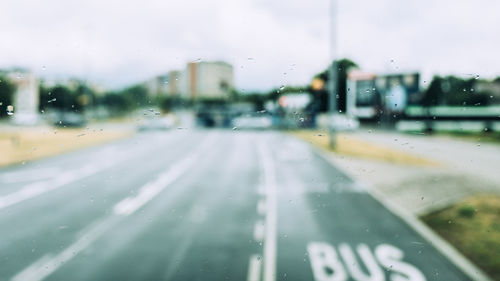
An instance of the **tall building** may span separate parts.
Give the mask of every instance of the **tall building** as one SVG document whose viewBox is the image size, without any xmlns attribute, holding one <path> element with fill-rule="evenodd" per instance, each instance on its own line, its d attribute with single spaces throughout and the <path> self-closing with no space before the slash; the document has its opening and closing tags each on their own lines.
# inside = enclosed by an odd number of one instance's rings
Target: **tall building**
<svg viewBox="0 0 500 281">
<path fill-rule="evenodd" d="M 34 74 L 26 70 L 16 69 L 8 73 L 8 80 L 15 85 L 16 89 L 13 96 L 13 105 L 14 109 L 13 122 L 21 124 L 33 124 L 38 121 L 39 95 L 39 85 L 38 80 Z"/>
<path fill-rule="evenodd" d="M 231 91 L 234 87 L 233 68 L 230 64 L 220 61 L 213 62 L 189 62 L 186 69 L 182 75 L 180 81 L 180 92 L 182 97 L 191 99 L 193 100 L 202 98 L 217 99 L 224 99 L 229 98 Z"/>
</svg>

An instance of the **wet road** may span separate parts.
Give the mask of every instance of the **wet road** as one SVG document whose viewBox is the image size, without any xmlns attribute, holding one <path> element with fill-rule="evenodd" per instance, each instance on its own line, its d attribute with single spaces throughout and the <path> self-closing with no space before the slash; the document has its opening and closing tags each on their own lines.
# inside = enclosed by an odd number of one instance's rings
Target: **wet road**
<svg viewBox="0 0 500 281">
<path fill-rule="evenodd" d="M 463 273 L 401 220 L 369 195 L 362 187 L 327 162 L 306 144 L 287 135 L 273 132 L 215 131 L 178 130 L 169 132 L 153 132 L 140 134 L 128 139 L 0 170 L 0 280 L 296 280 L 469 280 Z"/>
</svg>

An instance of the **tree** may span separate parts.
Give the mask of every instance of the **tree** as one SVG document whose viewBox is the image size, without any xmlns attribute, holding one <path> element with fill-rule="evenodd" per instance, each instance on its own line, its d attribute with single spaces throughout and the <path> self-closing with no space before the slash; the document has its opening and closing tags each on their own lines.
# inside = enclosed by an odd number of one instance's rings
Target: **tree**
<svg viewBox="0 0 500 281">
<path fill-rule="evenodd" d="M 350 70 L 359 66 L 356 63 L 346 58 L 344 58 L 336 61 L 337 69 L 337 80 L 335 93 L 338 95 L 337 104 L 337 109 L 341 112 L 345 112 L 346 108 L 347 92 L 346 87 L 347 75 Z M 325 83 L 323 89 L 317 90 L 310 88 L 308 89 L 312 94 L 316 104 L 315 106 L 320 112 L 324 112 L 328 111 L 328 105 L 329 93 L 328 89 L 329 73 L 329 69 L 327 69 L 322 72 L 316 75 L 315 78 L 321 79 Z"/>
</svg>

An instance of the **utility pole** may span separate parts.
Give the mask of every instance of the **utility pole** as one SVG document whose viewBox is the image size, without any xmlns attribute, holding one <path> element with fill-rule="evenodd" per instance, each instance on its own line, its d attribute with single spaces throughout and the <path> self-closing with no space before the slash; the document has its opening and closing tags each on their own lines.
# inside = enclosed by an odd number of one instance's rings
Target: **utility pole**
<svg viewBox="0 0 500 281">
<path fill-rule="evenodd" d="M 336 36 L 337 28 L 337 0 L 330 0 L 330 54 L 330 58 L 331 64 L 329 70 L 329 118 L 330 148 L 335 148 L 336 144 L 336 126 L 334 122 L 335 118 L 334 117 L 337 113 L 337 103 L 338 99 L 337 86 L 337 74 L 336 51 L 337 45 L 336 47 L 337 40 Z"/>
</svg>

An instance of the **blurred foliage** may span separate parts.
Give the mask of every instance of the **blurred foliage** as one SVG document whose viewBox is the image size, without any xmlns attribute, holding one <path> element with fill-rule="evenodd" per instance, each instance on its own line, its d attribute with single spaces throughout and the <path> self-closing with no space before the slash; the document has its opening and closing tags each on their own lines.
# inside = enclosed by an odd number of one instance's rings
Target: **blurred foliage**
<svg viewBox="0 0 500 281">
<path fill-rule="evenodd" d="M 335 61 L 337 68 L 337 79 L 336 88 L 335 92 L 337 96 L 337 110 L 345 113 L 346 107 L 346 100 L 347 92 L 346 85 L 347 75 L 350 70 L 354 68 L 358 68 L 357 64 L 349 59 L 344 58 L 339 60 Z M 324 81 L 324 85 L 323 89 L 315 90 L 311 87 L 307 89 L 313 96 L 315 103 L 310 105 L 315 111 L 322 112 L 327 112 L 328 110 L 329 93 L 328 89 L 329 73 L 329 69 L 327 69 L 317 75 L 313 78 L 318 78 Z"/>
<path fill-rule="evenodd" d="M 147 90 L 143 85 L 135 85 L 120 90 L 107 92 L 97 98 L 95 104 L 96 105 L 104 107 L 108 109 L 111 116 L 118 116 L 126 114 L 130 112 L 135 109 L 150 105 L 154 102 L 148 99 Z"/>
<path fill-rule="evenodd" d="M 0 75 L 0 118 L 7 116 L 6 106 L 7 108 L 7 106 L 12 104 L 13 100 L 13 96 L 15 89 L 15 85 L 8 81 L 6 77 Z"/>
<path fill-rule="evenodd" d="M 478 80 L 473 78 L 465 79 L 454 76 L 444 76 L 446 77 L 434 76 L 428 88 L 424 92 L 422 101 L 422 105 L 426 106 L 445 105 L 455 106 L 466 105 L 486 106 L 490 104 L 490 97 L 492 93 L 485 91 L 481 92 L 475 91 L 474 85 Z"/>
<path fill-rule="evenodd" d="M 75 84 L 69 85 L 63 85 L 59 84 L 51 87 L 47 87 L 42 82 L 39 87 L 39 92 L 40 98 L 39 109 L 45 111 L 49 109 L 60 111 L 69 111 L 80 112 L 84 110 L 86 106 L 90 106 L 94 104 L 95 98 L 95 92 L 83 82 L 76 82 Z"/>
</svg>

